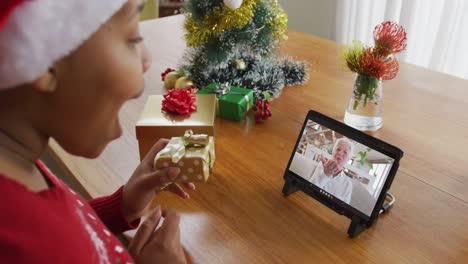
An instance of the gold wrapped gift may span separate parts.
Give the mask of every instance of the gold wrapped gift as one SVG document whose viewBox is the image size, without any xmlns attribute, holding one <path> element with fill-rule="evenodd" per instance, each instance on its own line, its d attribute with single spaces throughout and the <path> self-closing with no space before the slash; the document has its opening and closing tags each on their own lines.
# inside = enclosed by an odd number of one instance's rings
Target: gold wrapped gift
<svg viewBox="0 0 468 264">
<path fill-rule="evenodd" d="M 195 136 L 191 130 L 187 130 L 183 137 L 173 137 L 164 149 L 157 154 L 154 161 L 154 168 L 159 169 L 169 167 L 179 167 L 181 170 L 177 181 L 184 182 L 206 182 L 213 169 L 215 158 L 214 138 L 205 134 L 196 135 Z"/>
<path fill-rule="evenodd" d="M 177 137 L 183 135 L 186 130 L 191 130 L 197 134 L 206 134 L 210 136 L 214 136 L 214 131 L 216 95 L 197 95 L 197 110 L 189 115 L 181 116 L 167 113 L 161 110 L 162 102 L 164 99 L 162 95 L 153 95 L 149 97 L 144 109 L 136 125 L 136 134 L 139 146 L 140 157 L 141 161 L 154 144 L 161 138 L 165 138 L 169 139 L 173 137 Z"/>
</svg>

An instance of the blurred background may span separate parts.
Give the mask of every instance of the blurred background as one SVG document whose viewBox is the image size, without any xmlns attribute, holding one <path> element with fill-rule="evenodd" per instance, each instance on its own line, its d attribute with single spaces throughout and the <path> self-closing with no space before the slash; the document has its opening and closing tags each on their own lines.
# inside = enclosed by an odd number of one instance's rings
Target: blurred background
<svg viewBox="0 0 468 264">
<path fill-rule="evenodd" d="M 465 50 L 468 44 L 468 1 L 461 0 L 327 0 L 278 0 L 289 16 L 289 28 L 293 30 L 307 33 L 335 41 L 342 44 L 350 43 L 354 40 L 359 40 L 369 45 L 373 45 L 372 32 L 375 25 L 387 20 L 394 21 L 404 26 L 408 34 L 408 45 L 407 50 L 398 55 L 400 60 L 409 63 L 462 78 L 468 79 L 468 54 Z M 147 4 L 142 16 L 142 20 L 179 14 L 184 0 L 147 0 Z"/>
</svg>

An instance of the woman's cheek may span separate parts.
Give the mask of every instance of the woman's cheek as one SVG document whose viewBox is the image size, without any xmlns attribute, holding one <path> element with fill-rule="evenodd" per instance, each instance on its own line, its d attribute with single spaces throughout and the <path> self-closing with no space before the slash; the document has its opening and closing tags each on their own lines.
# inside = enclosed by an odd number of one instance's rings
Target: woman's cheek
<svg viewBox="0 0 468 264">
<path fill-rule="evenodd" d="M 134 53 L 132 57 L 127 59 L 125 63 L 121 63 L 118 71 L 114 75 L 115 77 L 112 86 L 119 91 L 119 97 L 124 101 L 128 100 L 138 95 L 143 87 L 144 83 L 141 61 Z"/>
</svg>

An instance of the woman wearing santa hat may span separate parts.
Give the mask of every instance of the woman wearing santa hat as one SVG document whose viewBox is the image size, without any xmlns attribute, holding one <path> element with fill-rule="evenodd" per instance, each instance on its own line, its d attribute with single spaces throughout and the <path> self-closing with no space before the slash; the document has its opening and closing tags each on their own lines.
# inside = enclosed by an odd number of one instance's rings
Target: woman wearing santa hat
<svg viewBox="0 0 468 264">
<path fill-rule="evenodd" d="M 160 140 L 136 169 L 127 184 L 109 196 L 85 201 L 51 173 L 39 159 L 47 146 L 49 139 L 54 138 L 68 153 L 87 158 L 97 158 L 108 143 L 120 136 L 122 132 L 117 114 L 125 102 L 140 95 L 143 87 L 143 71 L 147 67 L 141 38 L 138 28 L 138 15 L 144 3 L 139 0 L 3 0 L 0 3 L 0 207 L 0 263 L 187 263 L 180 241 L 179 215 L 172 210 L 163 210 L 158 207 L 142 224 L 127 251 L 114 235 L 138 226 L 143 212 L 150 204 L 156 193 L 169 184 L 167 189 L 185 198 L 189 197 L 184 188 L 195 189 L 193 183 L 182 186 L 172 183 L 180 171 L 176 168 L 153 171 L 152 161 L 156 153 L 168 143 L 164 140 Z M 165 221 L 156 229 L 162 217 Z"/>
</svg>

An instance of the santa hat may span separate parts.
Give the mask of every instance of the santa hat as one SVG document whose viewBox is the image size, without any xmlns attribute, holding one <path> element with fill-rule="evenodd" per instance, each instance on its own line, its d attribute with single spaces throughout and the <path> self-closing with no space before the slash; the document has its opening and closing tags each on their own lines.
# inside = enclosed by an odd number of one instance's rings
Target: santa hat
<svg viewBox="0 0 468 264">
<path fill-rule="evenodd" d="M 95 32 L 104 23 L 112 17 L 128 0 L 0 0 L 0 90 L 33 81 L 48 70 L 53 63 L 69 54 L 77 48 Z"/>
</svg>

